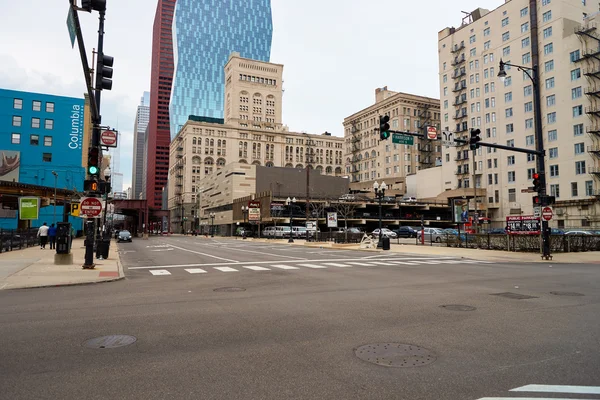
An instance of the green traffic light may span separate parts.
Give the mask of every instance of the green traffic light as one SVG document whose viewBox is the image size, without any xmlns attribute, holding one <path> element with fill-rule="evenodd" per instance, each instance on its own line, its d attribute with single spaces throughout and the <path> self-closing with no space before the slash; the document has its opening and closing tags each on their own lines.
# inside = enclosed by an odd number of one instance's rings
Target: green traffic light
<svg viewBox="0 0 600 400">
<path fill-rule="evenodd" d="M 389 138 L 390 134 L 389 132 L 383 132 L 383 136 L 385 140 L 386 139 Z"/>
<path fill-rule="evenodd" d="M 98 167 L 94 166 L 90 166 L 88 169 L 89 174 L 94 175 L 98 173 Z"/>
</svg>

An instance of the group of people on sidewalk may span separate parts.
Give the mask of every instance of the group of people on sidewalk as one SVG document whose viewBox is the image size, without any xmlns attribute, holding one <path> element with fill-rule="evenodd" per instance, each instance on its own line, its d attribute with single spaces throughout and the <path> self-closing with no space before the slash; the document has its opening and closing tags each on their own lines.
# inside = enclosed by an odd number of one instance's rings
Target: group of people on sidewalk
<svg viewBox="0 0 600 400">
<path fill-rule="evenodd" d="M 45 249 L 47 244 L 50 243 L 50 249 L 56 249 L 56 241 L 57 229 L 53 223 L 49 227 L 45 221 L 39 229 L 37 235 L 40 239 L 40 249 Z M 71 238 L 70 242 L 72 246 L 73 239 L 75 238 L 75 230 L 71 225 L 71 233 L 70 231 Z"/>
</svg>

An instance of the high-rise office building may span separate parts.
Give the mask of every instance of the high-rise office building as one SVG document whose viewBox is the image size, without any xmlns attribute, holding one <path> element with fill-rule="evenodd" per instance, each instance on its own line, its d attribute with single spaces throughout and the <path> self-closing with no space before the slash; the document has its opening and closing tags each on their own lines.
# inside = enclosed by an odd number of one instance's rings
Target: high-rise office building
<svg viewBox="0 0 600 400">
<path fill-rule="evenodd" d="M 146 130 L 148 126 L 150 113 L 150 93 L 145 91 L 136 112 L 136 119 L 134 125 L 134 135 L 132 164 L 132 191 L 134 194 L 134 198 L 139 198 L 139 195 L 142 191 L 142 184 L 145 171 L 144 147 Z"/>
<path fill-rule="evenodd" d="M 530 0 L 512 0 L 491 11 L 480 8 L 467 15 L 459 28 L 446 28 L 439 32 L 438 40 L 442 126 L 459 137 L 468 139 L 470 128 L 480 129 L 483 142 L 536 150 L 534 83 L 540 89 L 541 126 L 546 157 L 547 194 L 557 197 L 551 226 L 561 228 L 600 227 L 600 127 L 600 63 L 597 58 L 600 39 L 594 20 L 598 5 L 579 0 L 552 1 L 547 0 L 536 2 L 536 10 L 530 10 Z M 533 176 L 537 171 L 536 156 L 484 147 L 472 152 L 468 146 L 443 147 L 442 190 L 453 191 L 458 198 L 480 197 L 471 209 L 488 216 L 496 227 L 505 227 L 506 215 L 533 215 L 532 193 L 528 189 L 533 186 Z M 507 63 L 523 66 L 527 71 L 506 67 L 506 78 L 502 82 L 498 77 L 500 59 Z M 537 82 L 530 80 L 531 67 L 539 70 Z"/>
<path fill-rule="evenodd" d="M 270 0 L 178 0 L 173 21 L 173 53 L 175 68 L 170 103 L 171 139 L 175 136 L 187 121 L 190 115 L 223 119 L 225 83 L 223 68 L 232 52 L 239 52 L 241 57 L 259 61 L 269 62 L 272 36 L 272 21 Z"/>
<path fill-rule="evenodd" d="M 146 198 L 150 209 L 162 209 L 162 189 L 167 185 L 169 162 L 169 147 L 170 143 L 169 122 L 169 104 L 174 67 L 173 59 L 172 24 L 176 0 L 159 0 L 155 16 L 153 31 L 151 78 L 150 115 L 146 141 L 146 147 L 144 151 L 147 155 L 146 159 L 145 190 Z"/>
</svg>

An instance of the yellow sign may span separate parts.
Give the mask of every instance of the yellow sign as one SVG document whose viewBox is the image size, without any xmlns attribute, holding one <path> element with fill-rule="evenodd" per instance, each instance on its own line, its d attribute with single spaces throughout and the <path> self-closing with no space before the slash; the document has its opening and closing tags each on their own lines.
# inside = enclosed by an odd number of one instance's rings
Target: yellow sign
<svg viewBox="0 0 600 400">
<path fill-rule="evenodd" d="M 78 203 L 71 203 L 71 215 L 75 217 L 79 217 L 80 215 L 80 204 Z"/>
</svg>

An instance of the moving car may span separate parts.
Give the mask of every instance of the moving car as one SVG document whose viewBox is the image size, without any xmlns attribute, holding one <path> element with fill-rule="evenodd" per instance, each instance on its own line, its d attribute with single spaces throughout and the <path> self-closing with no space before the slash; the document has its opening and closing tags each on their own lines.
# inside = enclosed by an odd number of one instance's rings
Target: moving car
<svg viewBox="0 0 600 400">
<path fill-rule="evenodd" d="M 126 230 L 123 230 L 119 232 L 117 242 L 121 242 L 124 241 L 128 242 L 132 242 L 132 237 L 130 232 Z"/>
<path fill-rule="evenodd" d="M 383 227 L 382 232 L 383 237 L 387 237 L 391 239 L 395 239 L 397 238 L 397 234 L 394 232 L 386 228 L 384 228 Z M 375 237 L 379 237 L 379 229 L 375 229 L 372 233 L 373 236 Z"/>
</svg>

